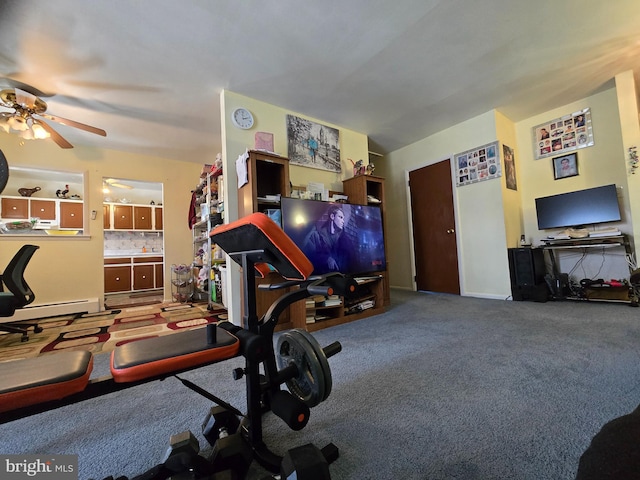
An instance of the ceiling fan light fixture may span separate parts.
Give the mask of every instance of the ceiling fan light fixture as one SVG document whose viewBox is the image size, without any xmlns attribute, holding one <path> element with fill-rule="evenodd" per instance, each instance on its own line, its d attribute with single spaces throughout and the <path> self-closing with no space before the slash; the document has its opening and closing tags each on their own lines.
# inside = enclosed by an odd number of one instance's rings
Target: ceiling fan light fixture
<svg viewBox="0 0 640 480">
<path fill-rule="evenodd" d="M 40 125 L 36 123 L 31 126 L 31 128 L 34 139 L 45 139 L 50 137 L 50 134 Z"/>
<path fill-rule="evenodd" d="M 29 127 L 25 118 L 19 115 L 13 115 L 8 121 L 10 129 L 16 132 L 23 132 L 29 129 Z"/>
</svg>

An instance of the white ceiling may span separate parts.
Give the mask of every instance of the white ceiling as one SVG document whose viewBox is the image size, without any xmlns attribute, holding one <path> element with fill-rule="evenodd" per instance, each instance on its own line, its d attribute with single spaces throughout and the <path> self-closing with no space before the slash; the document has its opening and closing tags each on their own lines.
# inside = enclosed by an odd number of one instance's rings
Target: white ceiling
<svg viewBox="0 0 640 480">
<path fill-rule="evenodd" d="M 272 0 L 55 0 L 3 0 L 0 18 L 0 86 L 15 86 L 18 80 L 49 94 L 47 112 L 106 129 L 106 138 L 56 124 L 55 129 L 72 143 L 199 162 L 212 160 L 221 149 L 219 92 L 225 89 L 369 135 L 372 150 L 386 153 L 496 107 L 514 122 L 585 97 L 610 86 L 615 74 L 631 69 L 640 72 L 640 5 L 637 0 Z"/>
</svg>

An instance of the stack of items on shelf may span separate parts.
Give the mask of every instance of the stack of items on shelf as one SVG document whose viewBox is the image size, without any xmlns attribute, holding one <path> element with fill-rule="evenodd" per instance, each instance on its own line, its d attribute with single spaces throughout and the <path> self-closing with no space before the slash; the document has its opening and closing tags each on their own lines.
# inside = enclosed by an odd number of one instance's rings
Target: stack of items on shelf
<svg viewBox="0 0 640 480">
<path fill-rule="evenodd" d="M 366 310 L 375 307 L 375 299 L 366 299 L 349 306 L 347 310 L 348 314 L 354 313 Z"/>
<path fill-rule="evenodd" d="M 307 298 L 306 305 L 307 310 L 306 321 L 307 324 L 314 323 L 331 317 L 321 313 L 323 308 L 339 307 L 342 306 L 342 300 L 340 296 L 336 295 L 322 296 L 324 295 L 318 295 Z"/>
<path fill-rule="evenodd" d="M 621 235 L 621 231 L 616 227 L 607 227 L 609 228 L 602 229 L 595 231 L 589 233 L 589 237 L 592 238 L 606 237 L 615 236 L 619 236 Z"/>
</svg>

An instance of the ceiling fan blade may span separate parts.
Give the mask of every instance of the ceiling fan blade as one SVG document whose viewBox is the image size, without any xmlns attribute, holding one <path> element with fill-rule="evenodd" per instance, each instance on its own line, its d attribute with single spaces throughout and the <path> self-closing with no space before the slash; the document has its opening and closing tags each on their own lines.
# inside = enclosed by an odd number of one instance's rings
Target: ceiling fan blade
<svg viewBox="0 0 640 480">
<path fill-rule="evenodd" d="M 51 138 L 56 144 L 62 148 L 66 149 L 73 148 L 73 145 L 71 144 L 59 134 L 49 125 L 45 122 L 41 120 L 37 119 L 33 119 L 34 123 L 35 123 L 41 126 L 49 133 Z"/>
<path fill-rule="evenodd" d="M 7 76 L 0 76 L 0 84 L 5 83 L 10 87 L 16 89 L 20 89 L 38 97 L 49 97 L 53 96 L 53 93 L 45 92 L 27 83 L 25 83 L 12 77 L 18 76 L 14 73 Z"/>
<path fill-rule="evenodd" d="M 108 178 L 103 181 L 107 184 L 107 185 L 118 188 L 129 189 L 133 189 L 134 187 L 133 186 L 121 183 L 118 179 L 110 178 Z"/>
<path fill-rule="evenodd" d="M 123 189 L 133 189 L 134 187 L 130 185 L 127 185 L 119 183 L 111 183 L 110 186 Z"/>
<path fill-rule="evenodd" d="M 30 93 L 25 91 L 18 88 L 14 88 L 17 103 L 22 106 L 29 109 L 34 109 L 37 101 L 38 100 L 36 96 Z"/>
<path fill-rule="evenodd" d="M 106 132 L 102 129 L 71 120 L 57 116 L 42 113 L 40 115 L 52 121 L 54 121 L 63 125 L 71 126 L 77 128 L 99 135 L 106 137 Z"/>
</svg>

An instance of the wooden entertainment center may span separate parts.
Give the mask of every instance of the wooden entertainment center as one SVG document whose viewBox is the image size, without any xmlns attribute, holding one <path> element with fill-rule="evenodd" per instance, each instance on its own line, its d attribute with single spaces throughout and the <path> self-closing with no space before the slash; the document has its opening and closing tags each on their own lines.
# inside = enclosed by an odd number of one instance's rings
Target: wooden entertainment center
<svg viewBox="0 0 640 480">
<path fill-rule="evenodd" d="M 357 277 L 358 287 L 355 299 L 312 297 L 309 302 L 302 301 L 295 303 L 281 316 L 277 329 L 302 328 L 312 331 L 364 318 L 381 313 L 390 302 L 388 270 L 373 272 Z M 288 158 L 260 151 L 250 151 L 247 163 L 247 183 L 238 189 L 239 213 L 240 218 L 252 213 L 280 209 L 280 198 L 290 196 L 289 167 Z M 384 226 L 384 178 L 368 175 L 361 175 L 343 181 L 343 193 L 348 196 L 348 203 L 363 205 L 380 205 Z M 289 290 L 285 289 L 271 290 L 264 290 L 256 288 L 256 303 L 258 316 L 262 316 L 273 302 Z M 283 279 L 277 274 L 273 273 L 262 279 L 257 279 L 256 285 L 281 283 Z"/>
</svg>

